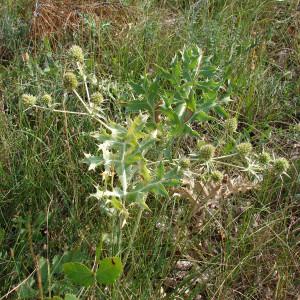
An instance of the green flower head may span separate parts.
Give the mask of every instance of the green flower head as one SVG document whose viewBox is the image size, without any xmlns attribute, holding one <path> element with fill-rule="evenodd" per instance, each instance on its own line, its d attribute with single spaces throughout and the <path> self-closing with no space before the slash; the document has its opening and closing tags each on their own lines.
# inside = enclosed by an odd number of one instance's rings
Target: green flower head
<svg viewBox="0 0 300 300">
<path fill-rule="evenodd" d="M 35 105 L 37 100 L 36 97 L 30 94 L 23 94 L 22 97 L 22 101 L 25 106 L 28 107 Z"/>
<path fill-rule="evenodd" d="M 189 168 L 191 163 L 189 159 L 188 158 L 184 158 L 180 160 L 180 166 L 183 168 Z"/>
<path fill-rule="evenodd" d="M 78 84 L 78 82 L 75 74 L 71 72 L 66 72 L 63 79 L 64 87 L 66 90 L 71 91 L 75 90 L 77 88 Z"/>
<path fill-rule="evenodd" d="M 214 156 L 215 152 L 215 148 L 214 146 L 210 144 L 205 144 L 207 145 L 200 146 L 199 151 L 200 158 L 205 161 L 207 161 L 211 160 Z"/>
<path fill-rule="evenodd" d="M 223 177 L 223 173 L 217 170 L 215 171 L 210 174 L 211 178 L 214 182 L 218 183 L 222 181 L 224 176 Z"/>
<path fill-rule="evenodd" d="M 273 169 L 276 174 L 281 174 L 285 172 L 289 169 L 289 165 L 290 166 L 288 161 L 284 158 L 279 158 L 274 161 Z"/>
<path fill-rule="evenodd" d="M 76 62 L 83 63 L 84 61 L 84 56 L 82 48 L 76 45 L 73 45 L 69 50 L 69 54 L 70 58 L 76 61 Z"/>
<path fill-rule="evenodd" d="M 52 98 L 50 94 L 44 94 L 41 99 L 41 102 L 46 105 L 49 106 L 52 104 Z"/>
<path fill-rule="evenodd" d="M 225 129 L 227 133 L 232 133 L 236 132 L 238 126 L 238 122 L 236 118 L 230 118 L 225 121 Z"/>
<path fill-rule="evenodd" d="M 92 94 L 91 97 L 92 102 L 99 105 L 100 104 L 103 102 L 103 97 L 101 93 L 100 92 L 96 92 Z"/>
<path fill-rule="evenodd" d="M 251 144 L 252 143 L 246 142 L 244 143 L 238 144 L 236 148 L 239 155 L 244 157 L 249 155 L 252 152 L 253 148 Z"/>
<path fill-rule="evenodd" d="M 263 152 L 259 155 L 258 160 L 261 165 L 265 165 L 269 164 L 270 160 L 271 162 L 271 157 L 269 153 L 267 152 Z"/>
</svg>

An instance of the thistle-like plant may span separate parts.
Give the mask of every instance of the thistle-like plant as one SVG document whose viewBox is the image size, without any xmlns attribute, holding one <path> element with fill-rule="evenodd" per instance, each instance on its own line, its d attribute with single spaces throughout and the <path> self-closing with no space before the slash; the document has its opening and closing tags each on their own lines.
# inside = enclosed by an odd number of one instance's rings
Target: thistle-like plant
<svg viewBox="0 0 300 300">
<path fill-rule="evenodd" d="M 30 95 L 24 95 L 22 99 L 26 105 L 51 110 L 55 112 L 71 113 L 90 117 L 101 125 L 91 136 L 96 140 L 97 153 L 86 153 L 83 161 L 87 164 L 90 171 L 101 170 L 102 182 L 96 183 L 96 192 L 90 195 L 107 207 L 109 211 L 119 218 L 119 242 L 118 255 L 123 255 L 124 264 L 129 257 L 144 209 L 148 209 L 147 200 L 150 194 L 160 197 L 167 197 L 174 192 L 174 187 L 182 191 L 183 183 L 190 186 L 190 190 L 185 190 L 182 196 L 186 197 L 186 191 L 196 202 L 199 197 L 197 189 L 190 191 L 196 186 L 195 181 L 199 178 L 213 182 L 214 190 L 222 184 L 225 168 L 245 174 L 252 180 L 260 181 L 267 169 L 272 169 L 279 176 L 285 174 L 290 164 L 284 159 L 272 159 L 268 153 L 256 154 L 250 142 L 239 143 L 229 154 L 223 155 L 221 146 L 204 142 L 199 138 L 200 134 L 192 128 L 192 124 L 216 119 L 218 115 L 226 117 L 227 113 L 222 106 L 231 100 L 228 95 L 223 96 L 220 92 L 223 85 L 217 71 L 208 60 L 203 60 L 203 54 L 199 47 L 194 45 L 184 48 L 172 61 L 169 69 L 158 68 L 156 77 L 144 76 L 139 84 L 132 84 L 134 99 L 127 99 L 127 114 L 118 124 L 104 115 L 102 107 L 105 103 L 105 97 L 100 90 L 92 90 L 94 85 L 89 83 L 84 64 L 84 55 L 77 46 L 70 49 L 70 56 L 76 69 L 65 74 L 63 80 L 66 95 L 73 93 L 81 103 L 82 111 L 67 111 L 36 105 L 36 98 Z M 131 213 L 130 209 L 135 206 L 139 208 L 129 243 L 124 251 L 122 245 L 122 229 Z M 178 154 L 174 145 L 186 135 L 191 135 L 199 139 L 198 146 L 183 157 Z M 231 134 L 237 132 L 238 120 L 232 118 L 225 122 L 226 133 Z M 94 269 L 86 271 L 90 284 L 94 279 Z M 48 102 L 49 95 L 42 98 Z"/>
</svg>

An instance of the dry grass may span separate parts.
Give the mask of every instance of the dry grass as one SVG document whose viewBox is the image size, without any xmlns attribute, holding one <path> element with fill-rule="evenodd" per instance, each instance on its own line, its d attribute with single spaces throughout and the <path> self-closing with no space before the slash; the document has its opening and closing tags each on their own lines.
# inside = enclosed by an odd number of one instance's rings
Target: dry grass
<svg viewBox="0 0 300 300">
<path fill-rule="evenodd" d="M 95 21 L 96 24 L 107 21 L 117 30 L 122 30 L 130 23 L 136 21 L 138 14 L 137 9 L 133 7 L 125 6 L 119 3 L 98 2 L 94 0 L 83 1 L 79 0 L 75 1 L 69 0 L 43 0 L 35 4 L 33 2 L 33 8 L 31 32 L 30 34 L 32 39 L 40 39 L 46 37 L 52 37 L 59 38 L 63 36 L 67 33 L 71 33 L 79 31 L 84 31 L 88 29 L 84 21 L 84 17 L 87 16 Z"/>
</svg>

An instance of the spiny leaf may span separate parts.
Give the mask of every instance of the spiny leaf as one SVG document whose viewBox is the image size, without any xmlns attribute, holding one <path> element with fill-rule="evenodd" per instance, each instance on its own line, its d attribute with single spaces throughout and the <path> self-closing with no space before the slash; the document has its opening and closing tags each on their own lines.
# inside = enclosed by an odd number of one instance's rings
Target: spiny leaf
<svg viewBox="0 0 300 300">
<path fill-rule="evenodd" d="M 102 160 L 104 159 L 98 156 L 94 156 L 90 154 L 84 153 L 85 157 L 82 161 L 88 165 L 88 170 L 95 170 L 97 166 L 102 165 L 104 161 Z"/>
</svg>

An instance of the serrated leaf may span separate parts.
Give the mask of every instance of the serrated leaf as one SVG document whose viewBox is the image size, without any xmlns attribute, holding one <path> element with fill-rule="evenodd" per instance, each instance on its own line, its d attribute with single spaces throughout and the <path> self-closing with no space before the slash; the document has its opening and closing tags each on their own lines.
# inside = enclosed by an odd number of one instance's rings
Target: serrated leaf
<svg viewBox="0 0 300 300">
<path fill-rule="evenodd" d="M 71 262 L 70 263 L 66 263 L 63 265 L 63 269 L 66 276 L 75 284 L 87 287 L 93 284 L 94 280 L 94 275 L 93 273 L 88 267 L 81 263 L 77 263 Z"/>
<path fill-rule="evenodd" d="M 120 258 L 118 257 L 109 257 L 100 261 L 98 270 L 96 274 L 96 279 L 99 283 L 104 284 L 113 284 L 121 275 L 123 271 L 123 265 Z"/>
<path fill-rule="evenodd" d="M 142 100 L 135 100 L 128 102 L 126 105 L 126 111 L 129 112 L 136 112 L 144 110 L 148 110 L 152 108 L 150 107 L 149 107 L 148 103 Z"/>
</svg>

